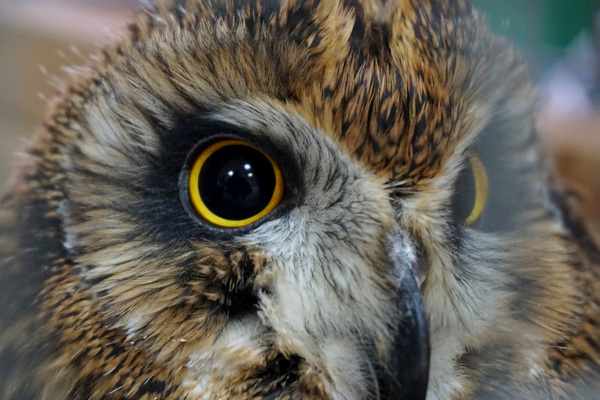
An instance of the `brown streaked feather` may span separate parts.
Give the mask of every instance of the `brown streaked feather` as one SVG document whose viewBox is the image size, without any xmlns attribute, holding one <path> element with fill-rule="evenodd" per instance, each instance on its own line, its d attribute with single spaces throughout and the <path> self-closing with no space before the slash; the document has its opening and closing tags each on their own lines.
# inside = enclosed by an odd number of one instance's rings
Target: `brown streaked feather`
<svg viewBox="0 0 600 400">
<path fill-rule="evenodd" d="M 235 342 L 236 328 L 248 320 L 257 303 L 270 296 L 283 272 L 276 256 L 253 243 L 200 238 L 188 216 L 181 212 L 177 188 L 180 164 L 197 140 L 177 138 L 177 126 L 197 116 L 244 106 L 267 122 L 279 117 L 292 127 L 299 119 L 343 167 L 345 183 L 371 184 L 358 205 L 340 216 L 328 233 L 376 265 L 384 251 L 384 238 L 392 228 L 402 228 L 419 242 L 427 266 L 422 288 L 434 338 L 453 339 L 455 325 L 468 340 L 441 365 L 448 368 L 431 380 L 431 397 L 452 399 L 531 397 L 564 398 L 580 384 L 595 388 L 600 356 L 600 284 L 597 258 L 585 250 L 573 224 L 559 220 L 540 182 L 544 178 L 535 144 L 524 146 L 533 132 L 534 91 L 520 58 L 511 47 L 488 32 L 482 17 L 463 0 L 347 1 L 159 1 L 155 12 L 139 14 L 117 43 L 103 49 L 86 74 L 69 78 L 28 151 L 27 161 L 0 206 L 0 331 L 0 366 L 12 368 L 10 385 L 0 387 L 0 395 L 9 400 L 22 395 L 43 399 L 162 399 L 199 398 L 259 399 L 285 389 L 288 398 L 325 399 L 334 393 L 335 371 L 325 370 L 326 361 L 302 359 L 294 332 L 274 332 L 265 306 L 256 320 L 250 345 Z M 513 154 L 507 157 L 518 187 L 535 199 L 519 206 L 520 225 L 480 255 L 451 245 L 457 235 L 446 222 L 453 175 L 464 155 L 480 137 L 506 136 Z M 390 272 L 382 268 L 356 272 L 351 264 L 343 265 L 383 299 L 391 288 Z M 386 353 L 386 332 L 362 346 Z M 311 285 L 337 288 L 334 273 Z M 348 289 L 338 296 L 347 302 L 361 294 Z M 478 309 L 487 296 L 497 299 L 491 308 Z M 362 329 L 361 322 L 341 336 L 346 339 Z M 330 248 L 322 251 L 345 260 L 351 250 L 340 255 Z M 469 262 L 490 269 L 484 272 L 464 267 Z M 529 150 L 536 160 L 521 161 Z M 368 220 L 363 226 L 353 219 L 360 216 Z M 355 231 L 376 225 L 369 234 Z M 341 327 L 350 317 L 340 316 Z"/>
</svg>

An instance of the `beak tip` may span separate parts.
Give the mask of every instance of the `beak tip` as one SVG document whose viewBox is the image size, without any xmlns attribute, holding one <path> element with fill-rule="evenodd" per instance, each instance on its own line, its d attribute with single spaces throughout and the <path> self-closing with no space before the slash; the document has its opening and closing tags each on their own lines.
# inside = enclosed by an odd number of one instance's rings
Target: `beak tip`
<svg viewBox="0 0 600 400">
<path fill-rule="evenodd" d="M 401 287 L 398 293 L 397 307 L 400 318 L 398 328 L 393 346 L 393 351 L 387 364 L 388 368 L 388 376 L 385 380 L 381 395 L 381 399 L 416 400 L 422 400 L 426 399 L 429 376 L 430 350 L 429 330 L 423 299 L 412 268 L 408 267 L 411 272 L 404 274 Z"/>
</svg>

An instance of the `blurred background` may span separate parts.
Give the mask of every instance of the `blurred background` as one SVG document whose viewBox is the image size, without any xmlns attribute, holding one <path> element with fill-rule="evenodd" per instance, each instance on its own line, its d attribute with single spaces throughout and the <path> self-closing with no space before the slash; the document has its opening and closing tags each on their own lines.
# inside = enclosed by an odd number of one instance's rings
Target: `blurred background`
<svg viewBox="0 0 600 400">
<path fill-rule="evenodd" d="M 539 128 L 543 141 L 580 210 L 600 239 L 600 124 L 600 0 L 471 0 L 486 15 L 493 30 L 517 44 L 529 64 L 540 89 L 540 107 Z M 52 95 L 52 82 L 64 75 L 63 66 L 83 64 L 83 58 L 111 39 L 111 32 L 123 26 L 133 12 L 149 2 L 139 0 L 0 0 L 0 188 L 5 186 L 10 171 L 17 162 L 16 152 L 23 148 L 26 138 L 32 134 L 44 115 L 47 101 Z"/>
</svg>

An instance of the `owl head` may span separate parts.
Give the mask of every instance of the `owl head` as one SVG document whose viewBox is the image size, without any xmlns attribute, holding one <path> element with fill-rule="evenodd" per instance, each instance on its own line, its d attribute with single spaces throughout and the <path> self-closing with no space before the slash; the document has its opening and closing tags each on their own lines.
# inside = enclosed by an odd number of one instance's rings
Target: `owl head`
<svg viewBox="0 0 600 400">
<path fill-rule="evenodd" d="M 45 268 L 39 308 L 48 355 L 36 375 L 45 398 L 278 399 L 378 399 L 469 398 L 547 384 L 553 378 L 547 349 L 567 334 L 580 296 L 571 271 L 575 258 L 559 218 L 560 211 L 550 200 L 547 175 L 535 136 L 533 89 L 519 56 L 507 42 L 490 34 L 478 13 L 464 0 L 232 1 L 164 0 L 149 12 L 140 14 L 117 41 L 67 83 L 34 141 L 17 195 L 6 200 L 30 223 L 42 217 L 45 246 L 36 253 Z"/>
</svg>

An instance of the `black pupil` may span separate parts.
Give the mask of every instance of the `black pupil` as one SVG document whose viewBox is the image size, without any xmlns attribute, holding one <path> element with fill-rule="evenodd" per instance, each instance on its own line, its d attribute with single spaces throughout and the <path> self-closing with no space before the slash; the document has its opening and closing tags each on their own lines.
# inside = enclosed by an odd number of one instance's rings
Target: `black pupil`
<svg viewBox="0 0 600 400">
<path fill-rule="evenodd" d="M 469 217 L 475 205 L 476 195 L 477 197 L 476 188 L 475 177 L 473 169 L 469 162 L 460 173 L 456 182 L 455 193 L 453 200 L 453 216 L 456 222 L 460 224 L 464 224 L 465 220 Z"/>
<path fill-rule="evenodd" d="M 207 158 L 200 171 L 198 184 L 199 192 L 203 202 L 210 211 L 221 218 L 235 221 L 250 218 L 261 212 L 269 203 L 273 195 L 276 184 L 276 177 L 273 167 L 267 157 L 259 151 L 250 147 L 242 145 L 229 145 L 216 151 Z"/>
</svg>

